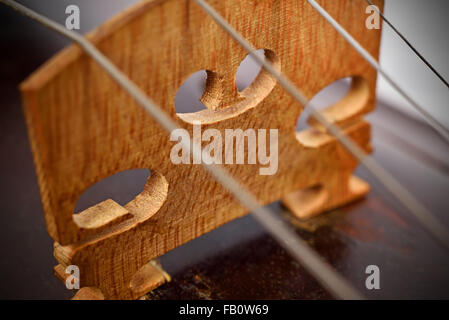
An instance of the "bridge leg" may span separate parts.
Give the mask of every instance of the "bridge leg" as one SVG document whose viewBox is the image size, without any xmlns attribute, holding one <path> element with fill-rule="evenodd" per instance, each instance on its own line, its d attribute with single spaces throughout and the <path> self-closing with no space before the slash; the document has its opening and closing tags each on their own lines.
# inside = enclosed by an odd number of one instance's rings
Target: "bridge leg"
<svg viewBox="0 0 449 320">
<path fill-rule="evenodd" d="M 370 185 L 363 180 L 351 174 L 338 174 L 330 180 L 322 184 L 317 185 L 304 189 L 293 192 L 282 198 L 282 203 L 298 218 L 303 219 L 307 219 L 329 210 L 339 207 L 354 201 L 363 197 L 370 191 Z"/>
</svg>

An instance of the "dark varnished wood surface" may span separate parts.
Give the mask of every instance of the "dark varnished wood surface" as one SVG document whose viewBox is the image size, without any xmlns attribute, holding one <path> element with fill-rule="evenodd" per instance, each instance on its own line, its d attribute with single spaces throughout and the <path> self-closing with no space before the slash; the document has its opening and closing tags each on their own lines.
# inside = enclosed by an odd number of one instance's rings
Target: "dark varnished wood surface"
<svg viewBox="0 0 449 320">
<path fill-rule="evenodd" d="M 449 252 L 436 243 L 419 225 L 413 217 L 396 203 L 391 198 L 364 169 L 360 168 L 357 173 L 372 184 L 373 190 L 366 199 L 326 214 L 307 222 L 299 222 L 277 203 L 272 204 L 273 209 L 290 221 L 300 235 L 368 298 L 449 298 Z M 2 102 L 0 122 L 0 146 L 3 154 L 0 160 L 0 232 L 1 248 L 0 273 L 0 298 L 60 299 L 72 297 L 73 293 L 66 289 L 51 273 L 56 262 L 52 256 L 52 240 L 46 232 L 38 188 L 17 88 L 17 84 L 59 48 L 44 47 L 44 39 L 29 39 L 20 31 L 36 27 L 34 23 L 18 19 L 24 28 L 1 36 L 7 40 L 2 42 L 0 90 Z M 154 299 L 324 299 L 332 297 L 256 223 L 250 215 L 232 222 L 161 257 L 162 265 L 174 279 L 148 295 Z M 379 108 L 370 118 L 373 122 L 375 157 L 404 184 L 448 226 L 449 201 L 449 149 L 421 123 L 397 113 L 381 102 Z M 381 289 L 376 291 L 365 290 L 365 267 L 371 264 L 379 265 L 381 272 Z M 1 24 L 10 25 L 8 18 L 0 7 Z"/>
</svg>

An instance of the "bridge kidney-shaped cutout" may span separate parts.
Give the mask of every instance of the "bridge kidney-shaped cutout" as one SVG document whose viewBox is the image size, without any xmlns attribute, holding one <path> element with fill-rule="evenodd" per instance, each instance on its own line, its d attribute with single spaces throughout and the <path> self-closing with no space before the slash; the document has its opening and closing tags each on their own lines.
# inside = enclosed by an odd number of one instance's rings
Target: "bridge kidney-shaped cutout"
<svg viewBox="0 0 449 320">
<path fill-rule="evenodd" d="M 80 197 L 75 207 L 78 210 L 88 205 L 89 207 L 78 213 L 73 215 L 74 222 L 82 229 L 89 229 L 98 232 L 129 219 L 134 219 L 137 221 L 142 221 L 148 219 L 158 211 L 165 201 L 168 193 L 168 183 L 163 175 L 154 170 L 150 171 L 146 169 L 134 169 L 117 173 L 96 183 L 86 190 Z"/>
<path fill-rule="evenodd" d="M 218 78 L 218 76 L 215 72 L 208 70 L 202 70 L 194 73 L 189 76 L 178 90 L 175 97 L 175 109 L 178 114 L 187 113 L 192 113 L 207 109 L 215 110 L 219 107 L 223 93 L 221 83 Z"/>
<path fill-rule="evenodd" d="M 108 199 L 111 199 L 122 206 L 124 206 L 142 192 L 146 182 L 152 173 L 147 169 L 132 169 L 119 172 L 113 175 L 99 181 L 91 186 L 81 194 L 75 206 L 75 215 L 95 205 Z"/>
<path fill-rule="evenodd" d="M 255 60 L 253 56 L 248 54 L 241 62 L 236 72 L 235 80 L 235 84 L 238 91 L 240 93 L 253 84 L 254 81 L 260 72 L 263 67 Z M 254 52 L 254 56 L 255 55 L 265 60 L 265 50 L 259 49 Z"/>
<path fill-rule="evenodd" d="M 322 108 L 323 103 L 329 96 L 338 97 L 344 96 L 338 101 L 327 106 L 320 111 L 323 116 L 331 123 L 344 127 L 352 122 L 362 114 L 370 98 L 370 89 L 368 83 L 363 77 L 357 76 L 353 76 L 340 79 L 321 90 L 311 101 L 312 105 L 318 109 Z M 314 117 L 309 117 L 308 121 L 309 125 L 321 131 L 325 131 L 325 129 Z M 314 105 L 318 102 L 319 103 L 317 107 Z"/>
<path fill-rule="evenodd" d="M 266 98 L 276 85 L 277 79 L 264 69 L 257 66 L 257 62 L 248 54 L 242 61 L 241 65 L 237 71 L 236 78 L 246 78 L 244 81 L 236 83 L 236 91 L 239 86 L 242 90 L 237 93 L 242 99 L 229 106 L 225 106 L 219 107 L 220 93 L 222 93 L 220 85 L 220 77 L 216 73 L 209 71 L 204 92 L 202 96 L 201 101 L 206 105 L 207 109 L 196 112 L 186 113 L 177 113 L 178 117 L 188 123 L 193 124 L 198 121 L 204 124 L 210 124 L 225 120 L 239 115 L 250 109 L 255 107 Z M 273 51 L 266 49 L 261 49 L 252 53 L 259 56 L 263 53 L 266 60 L 273 64 L 276 69 L 281 70 L 280 60 Z M 241 74 L 245 71 L 249 73 L 245 77 Z M 255 70 L 259 70 L 256 76 L 252 75 Z"/>
<path fill-rule="evenodd" d="M 308 121 L 311 117 L 310 109 L 307 107 L 311 104 L 316 109 L 321 111 L 326 108 L 337 103 L 343 99 L 351 89 L 352 77 L 345 77 L 333 82 L 317 93 L 313 97 L 305 107 L 303 111 L 297 121 L 296 130 L 300 131 L 309 127 Z"/>
<path fill-rule="evenodd" d="M 342 128 L 356 121 L 365 109 L 370 97 L 370 91 L 368 83 L 363 77 L 358 76 L 342 78 L 332 83 L 321 90 L 310 100 L 304 111 L 298 119 L 296 127 L 297 132 L 296 137 L 302 145 L 310 147 L 317 147 L 328 139 L 328 135 L 324 134 L 326 130 L 316 119 L 311 116 L 309 106 L 311 105 L 317 110 L 330 122 Z"/>
</svg>

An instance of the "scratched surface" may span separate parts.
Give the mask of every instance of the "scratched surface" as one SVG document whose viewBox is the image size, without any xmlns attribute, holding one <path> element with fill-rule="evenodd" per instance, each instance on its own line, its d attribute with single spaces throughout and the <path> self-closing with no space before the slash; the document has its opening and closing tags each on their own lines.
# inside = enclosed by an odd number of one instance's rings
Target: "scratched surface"
<svg viewBox="0 0 449 320">
<path fill-rule="evenodd" d="M 364 169 L 360 168 L 357 173 L 372 184 L 373 190 L 366 199 L 305 222 L 298 221 L 277 203 L 271 205 L 273 209 L 290 221 L 302 237 L 366 296 L 370 298 L 449 298 L 449 252 L 438 245 L 405 210 L 398 206 Z M 56 262 L 52 255 L 52 241 L 46 232 L 38 188 L 17 88 L 17 84 L 59 48 L 42 47 L 42 39 L 27 38 L 19 29 L 9 29 L 17 31 L 8 34 L 9 41 L 1 41 L 0 60 L 0 94 L 2 101 L 0 121 L 0 189 L 0 298 L 67 299 L 73 295 L 51 273 Z M 250 215 L 232 222 L 161 257 L 162 266 L 172 275 L 173 280 L 149 294 L 152 299 L 325 299 L 332 297 L 256 223 Z M 449 148 L 422 124 L 395 112 L 381 102 L 376 112 L 370 117 L 374 124 L 374 156 L 406 186 L 447 225 L 449 225 Z M 365 289 L 365 267 L 372 264 L 379 265 L 381 272 L 381 290 L 369 291 Z M 19 21 L 23 28 L 36 28 L 35 24 L 24 19 Z M 0 7 L 1 24 L 11 23 Z M 115 193 L 120 194 L 120 180 L 115 185 Z"/>
</svg>

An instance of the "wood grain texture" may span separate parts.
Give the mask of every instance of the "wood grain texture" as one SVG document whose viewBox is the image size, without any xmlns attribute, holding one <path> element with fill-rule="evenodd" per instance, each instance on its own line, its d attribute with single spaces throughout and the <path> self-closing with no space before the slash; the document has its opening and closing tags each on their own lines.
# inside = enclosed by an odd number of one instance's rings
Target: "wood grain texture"
<svg viewBox="0 0 449 320">
<path fill-rule="evenodd" d="M 104 297 L 102 293 L 98 288 L 92 287 L 84 287 L 77 291 L 77 292 L 73 298 L 71 299 L 74 300 L 104 300 Z"/>
<path fill-rule="evenodd" d="M 106 298 L 138 298 L 140 293 L 132 292 L 130 284 L 133 276 L 151 260 L 182 244 L 247 213 L 232 196 L 204 172 L 200 165 L 173 165 L 169 156 L 173 143 L 162 129 L 88 57 L 77 46 L 71 46 L 49 61 L 21 85 L 25 113 L 37 172 L 48 231 L 55 241 L 55 257 L 62 266 L 73 264 L 80 266 L 82 287 L 98 287 Z M 239 94 L 235 85 L 236 70 L 247 53 L 236 43 L 197 6 L 189 0 L 167 0 L 163 1 L 145 1 L 126 11 L 91 33 L 88 38 L 182 127 L 192 133 L 192 121 L 200 119 L 203 123 L 203 130 L 214 127 L 224 134 L 224 129 L 279 129 L 279 168 L 274 176 L 259 176 L 259 165 L 224 165 L 232 176 L 245 185 L 264 203 L 270 203 L 296 191 L 320 185 L 326 188 L 327 196 L 319 211 L 347 203 L 354 198 L 349 181 L 357 162 L 337 141 L 312 122 L 312 128 L 296 134 L 294 126 L 303 109 L 263 70 L 251 87 Z M 370 126 L 360 117 L 374 108 L 376 73 L 305 1 L 279 0 L 249 1 L 208 1 L 246 38 L 258 49 L 266 49 L 266 57 L 274 63 L 310 98 L 332 82 L 347 76 L 357 77 L 348 97 L 325 113 L 330 120 L 343 126 L 346 132 L 365 150 L 370 151 Z M 80 195 L 92 184 L 118 172 L 137 168 L 149 168 L 151 175 L 142 193 L 121 209 L 114 203 L 115 212 L 100 214 L 98 220 L 86 213 L 88 223 L 81 223 L 73 214 L 75 204 Z M 361 1 L 336 0 L 323 1 L 322 5 L 374 56 L 378 57 L 380 30 L 365 29 L 365 3 Z M 175 93 L 189 75 L 200 70 L 208 70 L 208 83 L 202 100 L 209 109 L 195 114 L 177 115 L 174 106 Z"/>
</svg>

